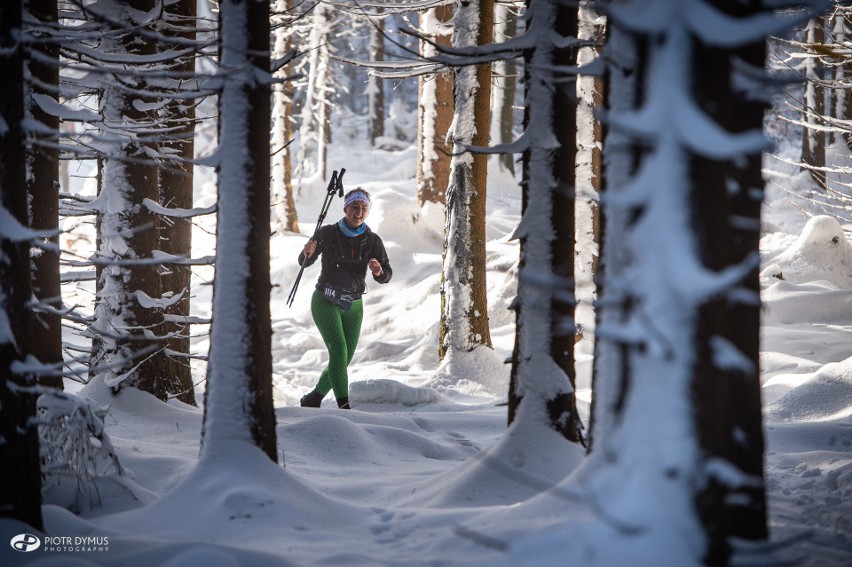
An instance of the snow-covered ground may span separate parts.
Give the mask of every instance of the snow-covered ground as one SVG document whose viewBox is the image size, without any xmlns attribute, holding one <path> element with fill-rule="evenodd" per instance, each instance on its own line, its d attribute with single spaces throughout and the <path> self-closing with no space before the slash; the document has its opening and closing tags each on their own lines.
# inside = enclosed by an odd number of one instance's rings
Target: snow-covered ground
<svg viewBox="0 0 852 567">
<path fill-rule="evenodd" d="M 97 489 L 77 516 L 59 505 L 73 488 L 53 494 L 44 511 L 48 540 L 28 555 L 0 545 L 1 564 L 170 566 L 291 565 L 403 566 L 434 565 L 567 566 L 666 565 L 666 549 L 618 562 L 609 545 L 620 537 L 618 517 L 588 519 L 589 509 L 577 506 L 577 484 L 561 483 L 584 458 L 578 447 L 554 455 L 549 430 L 517 431 L 521 444 L 505 439 L 508 368 L 503 362 L 513 347 L 514 317 L 506 308 L 513 295 L 518 246 L 509 238 L 519 219 L 520 195 L 514 180 L 494 174 L 489 182 L 488 277 L 490 318 L 495 349 L 438 367 L 437 335 L 443 215 L 439 207 L 419 208 L 414 198 L 415 150 L 379 151 L 337 137 L 331 167 L 346 167 L 345 188 L 365 187 L 375 203 L 367 222 L 384 239 L 395 273 L 389 286 L 368 285 L 361 342 L 350 369 L 352 412 L 339 411 L 330 398 L 321 409 L 298 408 L 298 398 L 313 386 L 326 360 L 325 348 L 310 318 L 308 302 L 319 267 L 307 270 L 292 310 L 284 304 L 298 270 L 295 259 L 307 235 L 277 234 L 272 241 L 274 386 L 281 462 L 277 465 L 252 448 L 236 446 L 227 460 L 197 466 L 202 410 L 173 401 L 166 405 L 134 389 L 113 397 L 99 388 L 85 387 L 83 393 L 109 409 L 105 427 L 128 476 L 100 478 Z M 774 184 L 769 186 L 766 210 L 768 232 L 762 237 L 764 318 L 762 358 L 767 444 L 766 465 L 773 546 L 753 552 L 744 547 L 742 560 L 751 564 L 798 560 L 810 566 L 852 565 L 852 244 L 829 218 L 807 221 Z M 303 187 L 298 203 L 303 233 L 312 232 L 325 187 Z M 195 315 L 209 317 L 210 272 L 201 268 L 193 290 Z M 581 398 L 589 402 L 590 345 L 585 339 L 578 347 Z M 789 187 L 806 182 L 783 165 L 770 163 L 768 176 Z M 6 520 L 0 521 L 6 540 L 29 529 Z M 200 185 L 197 206 L 212 204 L 212 183 Z M 199 229 L 194 236 L 198 250 L 212 244 L 212 236 Z M 336 222 L 341 203 L 336 200 L 326 222 Z M 208 345 L 202 336 L 193 347 L 205 354 Z M 196 363 L 198 381 L 203 377 L 203 363 Z"/>
</svg>

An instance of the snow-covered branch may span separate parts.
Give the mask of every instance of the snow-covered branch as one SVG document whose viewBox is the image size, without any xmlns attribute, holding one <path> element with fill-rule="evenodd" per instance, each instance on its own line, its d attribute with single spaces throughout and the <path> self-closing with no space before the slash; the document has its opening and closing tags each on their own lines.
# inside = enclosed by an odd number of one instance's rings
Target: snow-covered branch
<svg viewBox="0 0 852 567">
<path fill-rule="evenodd" d="M 211 214 L 216 212 L 217 208 L 216 204 L 203 208 L 184 209 L 178 208 L 172 208 L 164 207 L 150 199 L 143 199 L 144 206 L 154 213 L 164 216 L 174 218 L 189 218 Z"/>
</svg>

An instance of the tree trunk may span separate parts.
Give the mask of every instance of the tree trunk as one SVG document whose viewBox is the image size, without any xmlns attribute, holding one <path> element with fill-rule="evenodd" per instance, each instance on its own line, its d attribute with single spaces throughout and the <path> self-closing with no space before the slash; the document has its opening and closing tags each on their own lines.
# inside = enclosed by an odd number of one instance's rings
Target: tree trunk
<svg viewBox="0 0 852 567">
<path fill-rule="evenodd" d="M 825 37 L 821 18 L 814 18 L 808 23 L 805 42 L 809 47 L 808 51 L 809 57 L 805 59 L 804 112 L 804 121 L 802 144 L 802 161 L 819 187 L 824 188 L 826 178 L 825 167 L 826 133 L 818 128 L 825 127 L 825 119 L 826 111 L 825 107 L 824 66 L 818 51 L 815 47 L 824 43 Z"/>
<path fill-rule="evenodd" d="M 510 144 L 513 139 L 514 112 L 517 78 L 517 67 L 514 58 L 494 62 L 492 98 L 492 123 L 491 144 Z M 517 32 L 517 17 L 514 7 L 510 7 L 505 4 L 499 3 L 495 5 L 495 35 L 494 39 L 495 43 L 503 42 L 514 37 Z M 503 153 L 499 155 L 498 162 L 503 169 L 514 175 L 515 171 L 514 163 L 516 157 L 511 153 Z"/>
<path fill-rule="evenodd" d="M 603 105 L 604 80 L 599 76 L 586 77 L 577 76 L 578 122 L 576 191 L 577 243 L 577 296 L 578 348 L 585 352 L 593 351 L 594 332 L 594 312 L 593 305 L 596 298 L 596 276 L 600 245 L 600 195 L 602 176 L 601 150 L 603 138 L 603 125 L 597 116 Z M 578 39 L 595 42 L 596 47 L 585 47 L 580 49 L 578 55 L 578 65 L 587 65 L 600 56 L 600 49 L 605 37 L 605 25 L 600 14 L 595 13 L 589 3 L 582 4 L 579 13 L 580 22 L 578 32 Z"/>
<path fill-rule="evenodd" d="M 575 256 L 576 247 L 575 196 L 577 120 L 576 81 L 558 81 L 554 93 L 554 106 L 553 123 L 558 146 L 553 155 L 553 177 L 556 183 L 549 195 L 552 206 L 554 237 L 550 244 L 553 280 L 558 291 L 551 295 L 550 356 L 567 377 L 570 384 L 568 391 L 559 394 L 547 403 L 552 424 L 560 426 L 559 430 L 571 441 L 582 442 L 582 428 L 576 406 L 576 376 L 574 350 L 576 339 L 575 309 L 576 305 Z M 553 28 L 564 37 L 578 37 L 578 12 L 576 7 L 559 8 Z M 554 63 L 562 68 L 576 65 L 577 57 L 576 48 L 558 49 L 554 55 Z"/>
<path fill-rule="evenodd" d="M 269 72 L 269 4 L 257 1 L 223 0 L 220 5 L 220 65 L 224 86 L 219 98 L 220 142 L 223 155 L 219 168 L 219 199 L 216 248 L 217 260 L 213 302 L 213 316 L 202 434 L 202 457 L 226 450 L 228 442 L 245 442 L 255 444 L 273 461 L 277 460 L 275 421 L 272 393 L 269 238 L 270 112 L 270 86 L 254 79 Z"/>
<path fill-rule="evenodd" d="M 371 76 L 368 81 L 367 91 L 368 97 L 368 127 L 370 143 L 375 146 L 378 139 L 384 135 L 384 127 L 385 107 L 383 78 Z M 377 18 L 370 30 L 370 58 L 374 61 L 384 61 L 385 56 L 384 35 L 384 18 Z M 381 7 L 378 12 L 381 13 Z"/>
<path fill-rule="evenodd" d="M 448 138 L 454 112 L 453 90 L 454 72 L 443 72 L 431 77 L 420 77 L 418 85 L 418 146 L 417 169 L 417 199 L 421 206 L 428 202 L 445 204 L 450 176 L 452 145 Z M 441 5 L 424 12 L 421 25 L 427 34 L 433 36 L 437 43 L 444 46 L 450 46 L 452 39 L 450 23 L 453 16 L 453 3 Z M 425 42 L 421 42 L 421 54 L 425 57 L 434 56 L 435 48 Z"/>
<path fill-rule="evenodd" d="M 480 346 L 492 347 L 488 318 L 485 255 L 485 231 L 487 155 L 466 152 L 467 146 L 486 146 L 488 142 L 490 115 L 490 65 L 458 67 L 455 71 L 454 91 L 455 111 L 459 116 L 473 116 L 473 121 L 457 120 L 452 133 L 454 153 L 447 199 L 441 295 L 441 317 L 439 341 L 439 356 L 442 360 L 449 350 L 468 353 Z M 488 44 L 491 40 L 493 29 L 493 0 L 473 0 L 457 3 L 453 41 L 453 47 Z"/>
<path fill-rule="evenodd" d="M 187 321 L 190 315 L 191 267 L 182 265 L 167 265 L 161 274 L 161 296 L 184 294 L 182 300 L 164 310 L 166 320 L 163 327 L 165 334 L 174 335 L 163 343 L 169 352 L 164 363 L 164 373 L 165 389 L 168 395 L 176 397 L 187 404 L 196 405 L 196 401 L 189 358 L 190 350 L 190 325 Z M 182 100 L 173 100 L 168 103 L 163 112 L 169 139 L 162 144 L 168 155 L 174 155 L 177 159 L 168 161 L 158 169 L 159 177 L 159 202 L 163 207 L 189 209 L 193 208 L 193 175 L 195 106 Z M 163 252 L 174 256 L 191 258 L 192 222 L 190 218 L 180 218 L 174 217 L 160 223 L 160 247 Z M 167 28 L 164 33 L 168 36 L 191 40 L 195 39 L 194 23 L 196 14 L 196 0 L 180 0 L 164 8 L 168 18 L 174 20 L 184 31 Z M 171 67 L 173 72 L 190 74 L 194 72 L 196 58 L 186 55 Z M 180 92 L 182 82 L 175 81 L 174 93 Z"/>
<path fill-rule="evenodd" d="M 557 2 L 537 2 L 528 6 L 529 33 L 538 40 L 525 56 L 526 77 L 525 126 L 530 137 L 530 148 L 523 153 L 525 195 L 521 223 L 516 232 L 520 242 L 518 294 L 514 304 L 517 318 L 516 342 L 510 382 L 509 417 L 510 425 L 527 397 L 535 404 L 541 403 L 540 409 L 553 429 L 572 441 L 582 442 L 581 427 L 576 409 L 574 355 L 574 188 L 576 145 L 576 105 L 573 91 L 575 84 L 552 71 L 553 67 L 574 65 L 577 59 L 574 48 L 557 48 L 552 37 L 577 38 L 577 8 L 559 7 Z"/>
<path fill-rule="evenodd" d="M 760 209 L 763 186 L 760 164 L 765 142 L 761 131 L 764 106 L 759 77 L 764 68 L 764 38 L 749 18 L 764 18 L 770 10 L 717 0 L 705 5 L 744 33 L 735 40 L 697 33 L 684 13 L 673 17 L 665 28 L 630 17 L 648 5 L 634 0 L 610 5 L 611 39 L 608 51 L 615 78 L 608 87 L 610 129 L 605 147 L 607 166 L 606 233 L 602 258 L 604 283 L 600 304 L 595 400 L 603 387 L 596 418 L 595 448 L 584 466 L 593 472 L 602 507 L 652 493 L 678 513 L 658 515 L 657 511 L 637 509 L 631 520 L 651 533 L 660 529 L 683 541 L 695 541 L 670 561 L 681 565 L 700 557 L 706 565 L 728 565 L 732 538 L 762 539 L 766 537 L 758 351 L 760 305 L 758 287 Z M 632 43 L 638 66 L 633 66 L 620 50 Z M 626 81 L 618 74 L 633 69 L 634 77 Z M 671 127 L 685 122 L 690 117 L 689 131 Z M 624 476 L 644 480 L 630 487 Z M 625 543 L 619 553 L 632 553 L 631 544 Z M 648 439 L 657 440 L 649 451 Z"/>
<path fill-rule="evenodd" d="M 632 300 L 627 290 L 615 283 L 624 277 L 628 262 L 624 241 L 631 214 L 627 209 L 602 206 L 599 218 L 600 253 L 596 271 L 598 307 L 595 316 L 595 336 L 592 384 L 592 404 L 587 445 L 591 451 L 600 443 L 605 443 L 632 387 L 628 358 L 631 348 L 626 342 L 602 339 L 601 330 L 623 327 L 627 320 L 627 308 Z M 646 38 L 632 35 L 616 27 L 608 26 L 607 44 L 604 53 L 610 63 L 607 67 L 605 77 L 604 108 L 609 112 L 630 112 L 639 107 L 645 96 L 643 77 L 645 72 L 647 44 Z M 601 190 L 604 195 L 627 184 L 637 172 L 641 162 L 642 148 L 632 142 L 623 130 L 607 129 L 603 144 Z"/>
<path fill-rule="evenodd" d="M 852 149 L 852 109 L 852 97 L 848 88 L 850 77 L 850 67 L 852 67 L 852 58 L 845 56 L 834 65 L 834 83 L 841 88 L 833 88 L 831 92 L 834 99 L 834 117 L 844 121 L 844 125 L 839 128 L 832 141 L 834 143 L 842 139 L 849 149 Z M 835 45 L 845 45 L 849 39 L 849 19 L 852 15 L 852 10 L 848 7 L 837 7 L 835 12 L 833 30 Z"/>
<path fill-rule="evenodd" d="M 319 153 L 318 170 L 321 174 L 321 178 L 324 182 L 327 178 L 329 149 L 332 143 L 332 107 L 328 92 L 324 92 L 324 98 L 321 107 L 322 112 L 320 124 L 321 130 L 320 135 L 322 139 L 321 151 Z M 326 66 L 326 75 L 325 80 L 327 85 L 331 78 L 330 58 Z"/>
<path fill-rule="evenodd" d="M 761 152 L 753 151 L 745 155 L 722 161 L 696 155 L 691 161 L 692 220 L 704 266 L 716 272 L 738 265 L 752 265 L 735 291 L 710 298 L 701 306 L 695 339 L 698 343 L 698 356 L 693 365 L 693 398 L 696 403 L 696 425 L 704 459 L 725 461 L 750 478 L 758 481 L 732 486 L 723 478 L 711 477 L 698 494 L 699 511 L 706 530 L 710 535 L 710 562 L 727 558 L 730 538 L 761 540 L 768 537 L 763 467 L 764 442 L 763 438 L 759 362 L 760 339 L 759 254 L 761 199 L 764 183 L 761 171 Z M 755 41 L 736 48 L 724 49 L 696 42 L 692 68 L 702 70 L 694 74 L 693 93 L 699 106 L 729 133 L 761 132 L 766 105 L 760 97 L 749 96 L 735 85 L 746 83 L 739 77 L 743 63 L 756 70 L 765 68 L 765 41 Z M 735 17 L 744 18 L 754 14 L 756 9 L 739 8 L 718 0 L 714 5 Z M 739 357 L 736 363 L 723 361 L 730 352 Z"/>
<path fill-rule="evenodd" d="M 144 204 L 145 198 L 158 203 L 158 168 L 146 153 L 154 147 L 137 133 L 152 129 L 157 119 L 155 111 L 144 110 L 145 97 L 127 91 L 128 86 L 146 89 L 142 68 L 124 75 L 109 77 L 103 88 L 103 114 L 106 136 L 113 136 L 115 131 L 124 132 L 122 138 L 103 158 L 97 257 L 104 262 L 99 278 L 94 320 L 90 330 L 95 336 L 92 363 L 96 375 L 115 391 L 127 386 L 134 386 L 163 400 L 167 400 L 165 352 L 160 338 L 164 332 L 162 310 L 148 306 L 146 297 L 159 300 L 161 287 L 158 266 L 133 261 L 151 258 L 153 251 L 159 249 L 158 218 Z M 116 22 L 115 35 L 105 41 L 105 52 L 122 53 L 136 62 L 156 52 L 156 45 L 143 39 L 139 33 Z M 116 1 L 116 8 L 123 17 L 122 22 L 132 21 L 131 13 L 145 14 L 155 6 L 154 0 Z"/>
<path fill-rule="evenodd" d="M 0 133 L 0 260 L 0 440 L 0 516 L 21 521 L 38 530 L 43 530 L 39 442 L 36 424 L 36 408 L 35 379 L 14 366 L 24 360 L 32 343 L 27 305 L 31 297 L 31 281 L 27 219 L 26 174 L 23 123 L 24 117 L 24 88 L 23 57 L 20 39 L 22 24 L 22 2 L 14 1 L 0 3 L 0 72 L 5 84 L 0 97 L 0 114 L 4 123 Z"/>
<path fill-rule="evenodd" d="M 292 122 L 293 107 L 292 102 L 293 90 L 290 82 L 274 84 L 273 91 L 273 109 L 272 186 L 275 223 L 281 229 L 295 233 L 299 232 L 298 218 L 294 199 L 292 179 L 292 156 L 290 143 L 293 137 Z M 291 51 L 292 47 L 290 21 L 291 0 L 278 0 L 275 5 L 275 49 L 276 57 L 283 57 Z M 283 76 L 288 77 L 293 75 L 293 64 L 289 61 L 284 67 Z"/>
<path fill-rule="evenodd" d="M 308 41 L 309 57 L 308 81 L 305 90 L 305 99 L 302 111 L 299 141 L 300 145 L 298 163 L 302 178 L 316 176 L 322 181 L 326 180 L 327 164 L 327 145 L 330 139 L 329 124 L 330 112 L 327 89 L 329 80 L 331 22 L 330 21 L 330 9 L 326 4 L 320 3 L 313 9 L 312 16 L 313 23 Z M 312 154 L 314 158 L 313 167 L 309 167 L 308 159 Z"/>
<path fill-rule="evenodd" d="M 30 78 L 25 110 L 26 115 L 57 134 L 32 134 L 27 160 L 27 192 L 29 196 L 30 226 L 38 231 L 57 231 L 59 223 L 58 205 L 59 191 L 59 153 L 57 149 L 41 143 L 46 140 L 51 145 L 55 143 L 59 128 L 59 118 L 43 111 L 36 101 L 39 96 L 56 101 L 59 81 L 59 49 L 50 36 L 44 36 L 36 30 L 28 30 L 38 39 L 44 39 L 30 47 L 40 55 L 27 61 Z M 62 309 L 59 258 L 59 233 L 47 240 L 55 250 L 40 250 L 31 257 L 33 295 L 40 305 L 31 319 L 33 325 L 31 354 L 44 364 L 54 368 L 58 375 L 40 377 L 39 381 L 42 385 L 63 389 L 62 368 L 63 361 L 61 319 L 58 311 Z M 57 0 L 26 0 L 26 9 L 35 19 L 46 24 L 54 25 L 58 23 Z"/>
</svg>

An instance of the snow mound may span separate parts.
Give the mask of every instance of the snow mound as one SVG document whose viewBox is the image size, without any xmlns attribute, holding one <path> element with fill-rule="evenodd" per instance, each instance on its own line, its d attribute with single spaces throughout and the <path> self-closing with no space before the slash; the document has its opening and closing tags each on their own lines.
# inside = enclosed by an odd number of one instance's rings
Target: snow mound
<svg viewBox="0 0 852 567">
<path fill-rule="evenodd" d="M 323 530 L 328 518 L 334 516 L 356 524 L 361 518 L 357 509 L 348 504 L 325 497 L 273 462 L 255 447 L 246 444 L 232 443 L 219 448 L 219 452 L 206 457 L 174 488 L 143 509 L 119 513 L 92 522 L 114 533 L 124 534 L 145 533 L 150 536 L 170 539 L 193 537 L 201 531 L 211 541 L 226 545 L 274 534 L 278 537 L 291 530 L 300 533 L 310 530 Z"/>
<path fill-rule="evenodd" d="M 54 482 L 44 487 L 43 492 L 44 504 L 58 506 L 76 512 L 82 517 L 103 515 L 105 513 L 113 513 L 140 508 L 157 500 L 157 495 L 134 482 L 130 477 L 111 474 L 107 476 L 99 476 L 89 479 L 71 478 Z M 84 491 L 82 497 L 77 494 L 78 490 Z"/>
<path fill-rule="evenodd" d="M 395 189 L 381 189 L 372 194 L 372 204 L 367 222 L 371 229 L 381 236 L 386 247 L 393 266 L 405 262 L 409 259 L 407 253 L 404 257 L 398 252 L 409 251 L 440 253 L 443 245 L 444 217 L 442 208 L 434 204 L 421 208 L 415 199 Z"/>
<path fill-rule="evenodd" d="M 767 285 L 777 279 L 799 284 L 825 280 L 839 289 L 852 290 L 852 243 L 848 242 L 838 221 L 829 216 L 816 216 L 809 220 L 796 241 L 761 272 L 761 278 Z"/>
<path fill-rule="evenodd" d="M 458 352 L 454 350 L 449 350 L 434 376 L 427 381 L 427 385 L 431 385 L 440 391 L 444 388 L 451 388 L 459 391 L 464 394 L 475 396 L 504 396 L 508 388 L 510 367 L 500 355 L 492 349 L 484 346 L 480 346 L 470 352 Z"/>
<path fill-rule="evenodd" d="M 398 404 L 409 407 L 436 402 L 446 401 L 445 397 L 432 388 L 426 387 L 414 387 L 389 379 L 371 379 L 362 381 L 354 382 L 350 385 L 350 400 L 354 403 L 373 403 Z"/>
<path fill-rule="evenodd" d="M 842 361 L 825 365 L 808 381 L 793 389 L 768 409 L 769 415 L 781 420 L 802 422 L 809 421 L 823 421 L 847 418 L 852 415 L 852 357 Z"/>
<path fill-rule="evenodd" d="M 508 431 L 496 443 L 481 451 L 458 467 L 448 470 L 414 492 L 406 499 L 405 503 L 432 508 L 503 506 L 517 504 L 555 486 L 582 461 L 585 451 L 579 444 L 571 443 L 547 425 L 535 421 L 518 419 Z"/>
<path fill-rule="evenodd" d="M 773 283 L 761 291 L 761 299 L 765 309 L 765 321 L 788 324 L 797 323 L 838 323 L 852 322 L 852 294 L 847 290 L 839 290 L 831 287 L 824 281 L 796 284 L 775 279 Z"/>
<path fill-rule="evenodd" d="M 162 564 L 161 567 L 192 567 L 200 565 L 216 565 L 220 567 L 240 567 L 242 564 L 239 558 L 231 551 L 210 546 L 204 546 L 196 544 L 185 550 L 181 551 Z"/>
<path fill-rule="evenodd" d="M 281 341 L 284 353 L 304 353 L 310 350 L 320 349 L 324 349 L 325 346 L 320 336 L 315 333 L 296 332 L 288 339 Z"/>
</svg>

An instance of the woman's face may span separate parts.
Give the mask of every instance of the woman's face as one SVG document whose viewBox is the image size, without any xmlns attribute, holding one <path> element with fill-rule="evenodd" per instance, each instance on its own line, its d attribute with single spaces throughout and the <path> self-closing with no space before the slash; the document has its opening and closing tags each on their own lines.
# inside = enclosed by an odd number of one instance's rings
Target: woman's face
<svg viewBox="0 0 852 567">
<path fill-rule="evenodd" d="M 356 201 L 344 208 L 345 218 L 348 225 L 353 228 L 359 228 L 364 222 L 369 210 L 368 204 L 358 201 Z"/>
</svg>

